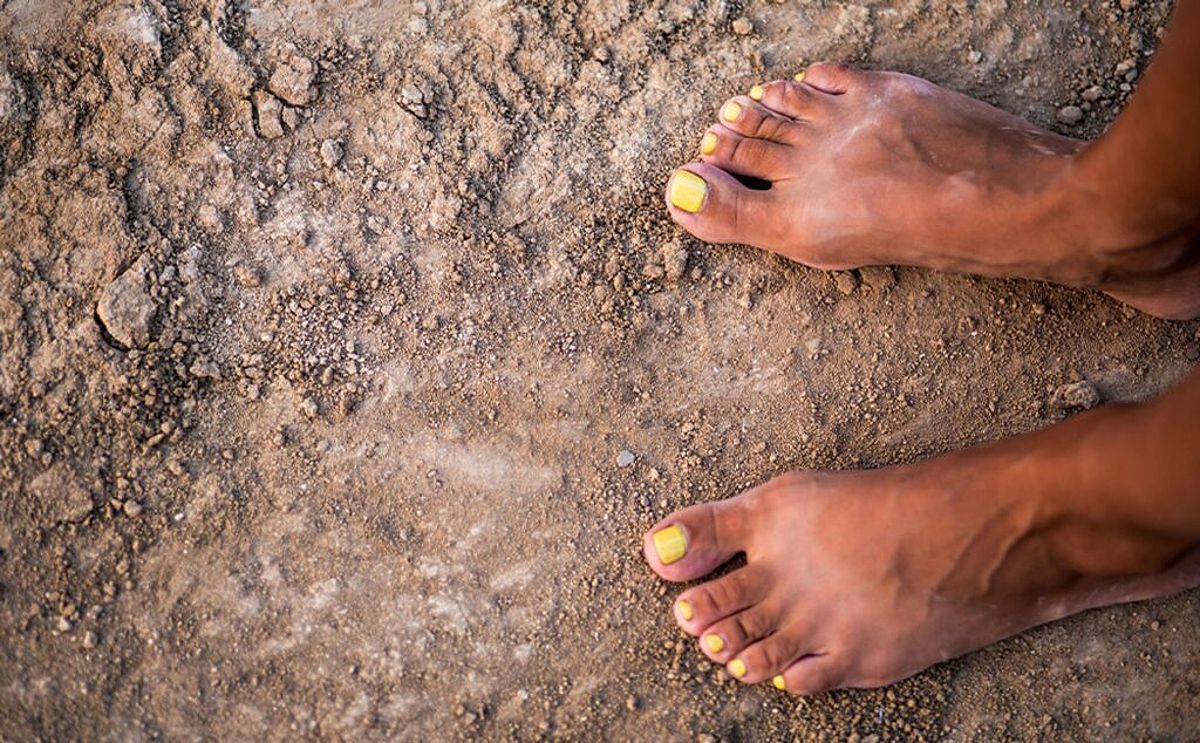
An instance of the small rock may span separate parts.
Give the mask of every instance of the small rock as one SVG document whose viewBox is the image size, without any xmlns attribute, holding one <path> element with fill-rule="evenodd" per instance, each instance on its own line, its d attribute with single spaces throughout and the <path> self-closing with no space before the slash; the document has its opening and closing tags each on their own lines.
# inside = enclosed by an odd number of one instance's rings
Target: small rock
<svg viewBox="0 0 1200 743">
<path fill-rule="evenodd" d="M 256 288 L 262 285 L 262 276 L 260 271 L 256 268 L 240 263 L 233 268 L 234 277 L 238 284 L 245 288 Z"/>
<path fill-rule="evenodd" d="M 982 60 L 983 56 L 981 52 L 977 50 L 971 50 L 968 54 L 968 61 L 972 64 L 978 64 Z"/>
<path fill-rule="evenodd" d="M 253 96 L 253 103 L 258 122 L 258 130 L 262 137 L 269 139 L 275 139 L 283 136 L 284 132 L 282 120 L 282 102 L 268 91 L 262 90 L 255 90 Z"/>
<path fill-rule="evenodd" d="M 285 101 L 295 106 L 305 106 L 313 100 L 315 93 L 314 80 L 316 68 L 313 62 L 307 58 L 298 54 L 293 54 L 275 70 L 268 83 L 270 90 Z"/>
<path fill-rule="evenodd" d="M 679 282 L 685 272 L 689 255 L 687 249 L 677 242 L 672 242 L 663 245 L 660 252 L 666 279 L 673 283 Z"/>
<path fill-rule="evenodd" d="M 635 456 L 630 450 L 623 450 L 618 454 L 617 461 L 618 466 L 624 468 L 632 464 L 635 460 Z"/>
<path fill-rule="evenodd" d="M 1074 125 L 1083 119 L 1083 111 L 1080 107 L 1073 105 L 1068 105 L 1060 109 L 1057 114 L 1057 119 L 1062 123 L 1069 125 Z"/>
<path fill-rule="evenodd" d="M 146 291 L 146 266 L 147 260 L 145 255 L 103 289 L 97 307 L 97 315 L 111 337 L 127 348 L 143 347 L 150 342 L 150 326 L 158 308 Z"/>
<path fill-rule="evenodd" d="M 65 616 L 59 616 L 56 621 L 54 627 L 55 631 L 59 633 L 64 633 L 68 632 L 72 629 L 73 625 L 69 618 Z"/>
<path fill-rule="evenodd" d="M 1081 93 L 1082 100 L 1089 102 L 1095 102 L 1104 96 L 1104 89 L 1099 85 L 1092 85 Z"/>
<path fill-rule="evenodd" d="M 890 266 L 867 266 L 857 270 L 861 279 L 872 291 L 878 294 L 884 294 L 896 286 L 897 282 L 896 271 Z"/>
<path fill-rule="evenodd" d="M 307 418 L 312 419 L 316 417 L 319 411 L 318 403 L 313 398 L 305 398 L 301 401 L 300 408 L 301 413 Z"/>
<path fill-rule="evenodd" d="M 749 19 L 744 16 L 742 16 L 733 21 L 732 28 L 735 34 L 742 36 L 748 35 L 753 32 L 754 28 L 753 24 Z"/>
<path fill-rule="evenodd" d="M 844 295 L 850 295 L 857 289 L 860 284 L 860 279 L 858 274 L 853 271 L 837 271 L 833 273 L 835 284 L 839 292 Z"/>
<path fill-rule="evenodd" d="M 322 161 L 326 167 L 331 169 L 340 164 L 344 156 L 344 145 L 340 140 L 334 139 L 325 139 L 320 146 L 320 154 Z"/>
<path fill-rule="evenodd" d="M 94 631 L 89 630 L 84 633 L 81 643 L 84 649 L 93 649 L 97 644 L 98 638 Z"/>
<path fill-rule="evenodd" d="M 74 470 L 65 462 L 60 462 L 33 479 L 29 484 L 29 491 L 55 520 L 61 522 L 76 522 L 84 520 L 93 510 L 93 502 L 89 492 L 80 481 Z"/>
<path fill-rule="evenodd" d="M 143 506 L 135 500 L 130 499 L 125 501 L 123 505 L 123 511 L 126 516 L 133 518 L 140 516 L 143 512 Z"/>
<path fill-rule="evenodd" d="M 1086 410 L 1094 407 L 1101 402 L 1101 396 L 1095 386 L 1086 380 L 1061 385 L 1053 392 L 1050 402 L 1052 407 L 1059 410 L 1078 409 Z"/>
</svg>

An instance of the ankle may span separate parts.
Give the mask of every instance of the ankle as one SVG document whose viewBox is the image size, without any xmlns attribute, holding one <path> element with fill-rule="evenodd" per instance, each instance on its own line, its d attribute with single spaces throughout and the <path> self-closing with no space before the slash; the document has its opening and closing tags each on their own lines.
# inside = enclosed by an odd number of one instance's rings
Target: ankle
<svg viewBox="0 0 1200 743">
<path fill-rule="evenodd" d="M 1152 187 L 1130 185 L 1129 164 L 1116 159 L 1111 151 L 1118 149 L 1104 138 L 1087 146 L 1068 159 L 1051 189 L 1053 197 L 1047 201 L 1063 216 L 1063 222 L 1077 234 L 1077 262 L 1061 256 L 1071 275 L 1063 283 L 1110 292 L 1130 292 L 1140 295 L 1153 294 L 1157 288 L 1179 283 L 1179 277 L 1200 262 L 1200 209 L 1154 191 Z"/>
</svg>

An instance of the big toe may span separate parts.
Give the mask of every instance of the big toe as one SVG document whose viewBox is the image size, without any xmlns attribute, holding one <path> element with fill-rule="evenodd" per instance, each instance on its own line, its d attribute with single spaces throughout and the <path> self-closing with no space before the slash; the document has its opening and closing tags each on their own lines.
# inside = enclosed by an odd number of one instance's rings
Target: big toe
<svg viewBox="0 0 1200 743">
<path fill-rule="evenodd" d="M 666 198 L 668 209 L 673 219 L 688 232 L 704 241 L 714 243 L 743 243 L 762 248 L 771 248 L 775 242 L 775 232 L 779 226 L 777 199 L 771 189 L 751 189 L 725 170 L 706 163 L 690 163 L 673 173 L 667 185 Z"/>
<path fill-rule="evenodd" d="M 644 537 L 644 555 L 651 567 L 662 577 L 674 581 L 687 581 L 703 576 L 729 560 L 742 549 L 743 520 L 739 509 L 734 505 L 735 501 L 723 501 L 692 506 L 674 513 L 651 528 Z"/>
</svg>

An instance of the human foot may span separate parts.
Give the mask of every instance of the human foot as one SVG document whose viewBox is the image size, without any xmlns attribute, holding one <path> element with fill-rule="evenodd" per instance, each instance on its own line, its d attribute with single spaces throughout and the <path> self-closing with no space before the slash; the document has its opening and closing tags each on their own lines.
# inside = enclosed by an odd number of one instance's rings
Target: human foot
<svg viewBox="0 0 1200 743">
<path fill-rule="evenodd" d="M 1068 505 L 1026 495 L 1033 490 L 1007 474 L 1014 460 L 999 448 L 957 453 L 916 466 L 867 472 L 790 474 L 728 500 L 685 508 L 654 526 L 645 536 L 644 555 L 657 574 L 671 581 L 691 581 L 707 574 L 739 553 L 745 553 L 745 567 L 682 592 L 673 605 L 674 616 L 684 631 L 699 638 L 702 652 L 744 683 L 771 681 L 778 688 L 802 695 L 843 687 L 873 687 L 888 684 L 1031 627 L 1094 607 L 1168 594 L 1200 584 L 1200 551 L 1142 530 L 1116 527 L 1097 516 L 1081 517 Z"/>
<path fill-rule="evenodd" d="M 1094 185 L 1075 165 L 1086 143 L 1050 133 L 992 106 L 905 74 L 863 71 L 823 62 L 808 69 L 800 81 L 774 81 L 728 101 L 702 139 L 700 160 L 674 172 L 667 186 L 667 206 L 674 220 L 703 241 L 744 243 L 773 251 L 817 268 L 842 269 L 873 264 L 904 264 L 997 276 L 1019 276 L 1107 290 L 1122 300 L 1161 316 L 1188 317 L 1200 314 L 1200 281 L 1171 277 L 1194 262 L 1197 247 L 1192 237 L 1166 227 L 1162 234 L 1114 238 L 1128 232 L 1119 203 L 1097 198 Z M 765 188 L 746 185 L 749 178 Z"/>
</svg>

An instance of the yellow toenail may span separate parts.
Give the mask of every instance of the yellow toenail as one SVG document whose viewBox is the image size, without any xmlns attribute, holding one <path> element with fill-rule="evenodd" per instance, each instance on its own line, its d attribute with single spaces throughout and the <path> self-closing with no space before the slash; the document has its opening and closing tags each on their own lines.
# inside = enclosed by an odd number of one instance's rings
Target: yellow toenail
<svg viewBox="0 0 1200 743">
<path fill-rule="evenodd" d="M 717 136 L 711 132 L 707 132 L 702 139 L 701 148 L 701 153 L 704 155 L 711 155 L 715 150 L 717 146 L 718 140 Z"/>
<path fill-rule="evenodd" d="M 736 101 L 729 101 L 722 110 L 722 118 L 727 122 L 735 122 L 740 115 L 742 108 Z"/>
<path fill-rule="evenodd" d="M 690 602 L 681 599 L 677 603 L 679 613 L 682 619 L 686 621 L 690 621 L 694 615 L 693 607 Z"/>
<path fill-rule="evenodd" d="M 761 85 L 756 84 L 750 88 L 748 95 L 753 101 L 761 101 L 765 92 Z"/>
<path fill-rule="evenodd" d="M 686 553 L 686 541 L 682 529 L 676 525 L 672 525 L 653 533 L 653 540 L 660 561 L 665 565 L 670 564 L 682 558 Z M 675 178 L 675 183 L 672 188 L 672 202 L 680 208 L 693 212 L 699 208 L 699 203 L 703 197 L 703 182 L 701 179 L 700 195 L 695 198 L 696 209 L 690 209 L 676 198 L 676 194 L 681 176 L 692 175 L 682 170 Z M 691 176 L 699 180 L 697 176 Z"/>
<path fill-rule="evenodd" d="M 704 641 L 710 652 L 715 653 L 719 653 L 725 646 L 724 640 L 719 635 L 712 634 L 705 636 Z"/>
<path fill-rule="evenodd" d="M 777 675 L 773 677 L 772 682 L 776 689 L 781 690 L 785 690 L 786 684 L 785 678 L 781 675 Z"/>
<path fill-rule="evenodd" d="M 745 663 L 740 659 L 735 658 L 727 665 L 728 669 L 735 677 L 739 678 L 744 677 L 747 671 Z"/>
<path fill-rule="evenodd" d="M 680 170 L 676 172 L 671 184 L 669 197 L 673 206 L 690 213 L 696 213 L 701 209 L 707 192 L 707 185 L 702 178 L 689 171 Z M 682 531 L 678 526 L 672 526 L 655 533 L 654 538 L 661 561 L 665 564 L 669 564 L 685 555 L 685 546 Z"/>
<path fill-rule="evenodd" d="M 806 75 L 806 71 L 802 71 L 794 75 L 794 80 L 799 83 L 804 81 Z"/>
</svg>

